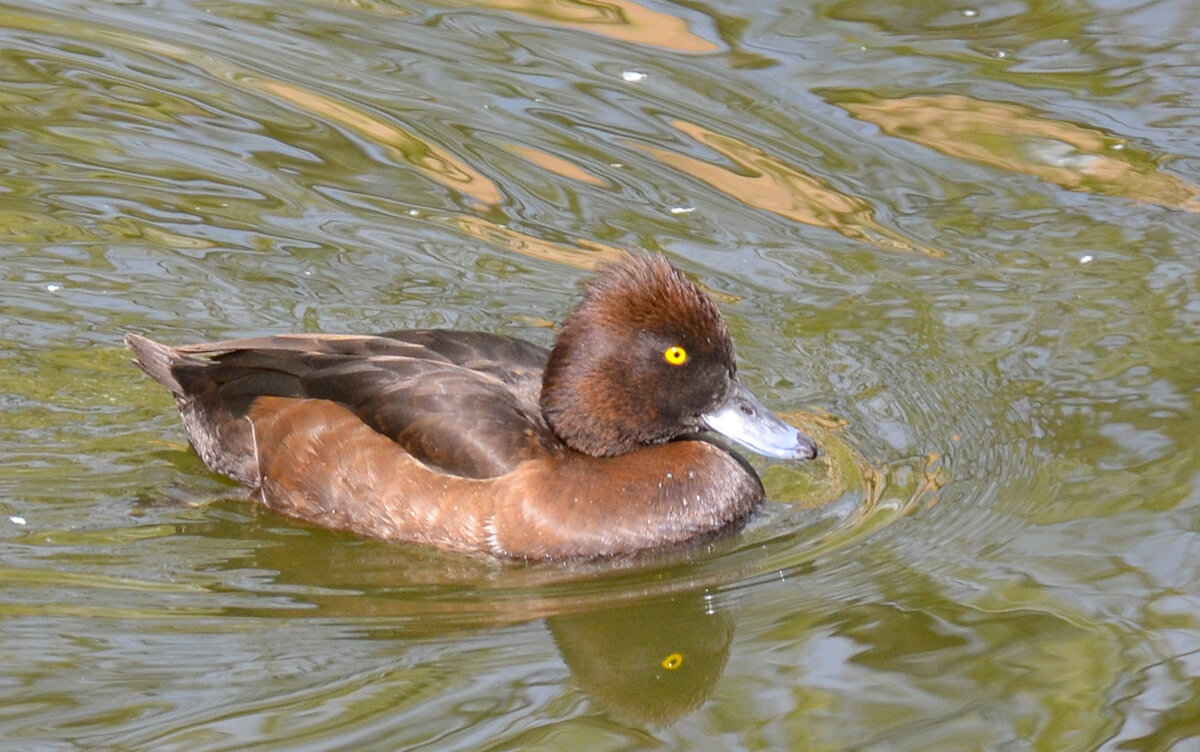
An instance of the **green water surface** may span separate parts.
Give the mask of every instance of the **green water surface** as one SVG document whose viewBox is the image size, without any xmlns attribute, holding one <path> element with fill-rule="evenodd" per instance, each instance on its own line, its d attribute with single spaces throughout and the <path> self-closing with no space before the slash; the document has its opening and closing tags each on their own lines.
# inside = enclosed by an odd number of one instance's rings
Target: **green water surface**
<svg viewBox="0 0 1200 752">
<path fill-rule="evenodd" d="M 1200 3 L 729 2 L 486 0 L 23 0 L 0 3 L 0 748 L 18 750 L 479 750 L 554 749 L 1200 750 Z M 594 564 L 508 564 L 330 533 L 258 509 L 190 453 L 169 396 L 130 365 L 120 339 L 130 329 L 176 344 L 286 331 L 366 332 L 442 325 L 512 334 L 546 345 L 594 269 L 632 246 L 663 253 L 716 297 L 735 337 L 742 379 L 773 409 L 816 434 L 827 454 L 810 465 L 758 463 L 771 499 L 742 534 L 679 554 Z"/>
</svg>

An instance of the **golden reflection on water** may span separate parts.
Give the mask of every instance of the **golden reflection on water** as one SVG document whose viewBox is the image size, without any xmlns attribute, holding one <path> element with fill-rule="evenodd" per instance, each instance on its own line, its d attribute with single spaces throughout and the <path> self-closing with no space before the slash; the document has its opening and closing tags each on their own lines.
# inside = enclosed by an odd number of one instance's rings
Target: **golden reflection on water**
<svg viewBox="0 0 1200 752">
<path fill-rule="evenodd" d="M 351 104 L 287 82 L 252 72 L 209 52 L 171 42 L 92 24 L 85 27 L 78 21 L 13 14 L 4 16 L 4 26 L 45 33 L 49 31 L 105 41 L 121 48 L 135 50 L 199 68 L 216 80 L 248 90 L 266 94 L 278 101 L 302 108 L 358 133 L 379 145 L 399 164 L 409 164 L 426 176 L 450 189 L 463 193 L 488 206 L 502 202 L 503 194 L 494 183 L 446 150 Z"/>
<path fill-rule="evenodd" d="M 251 77 L 241 76 L 238 80 L 358 132 L 384 148 L 396 162 L 412 164 L 423 174 L 449 188 L 466 194 L 482 203 L 492 205 L 500 203 L 502 195 L 498 187 L 491 181 L 446 150 L 398 127 L 351 105 L 292 84 L 255 75 Z"/>
<path fill-rule="evenodd" d="M 626 251 L 616 247 L 578 238 L 575 246 L 557 243 L 533 236 L 474 215 L 459 215 L 453 219 L 455 225 L 466 234 L 493 245 L 533 258 L 552 261 L 581 269 L 593 271 L 620 260 L 626 255 Z"/>
<path fill-rule="evenodd" d="M 672 125 L 698 142 L 728 158 L 751 174 L 742 174 L 690 156 L 644 144 L 628 141 L 626 143 L 746 204 L 804 224 L 832 229 L 846 237 L 865 242 L 885 249 L 925 253 L 932 256 L 943 256 L 942 252 L 913 244 L 875 221 L 873 210 L 863 199 L 841 193 L 783 160 L 734 137 L 718 133 L 698 124 L 675 119 Z"/>
<path fill-rule="evenodd" d="M 1200 213 L 1200 189 L 1183 180 L 1160 171 L 1153 160 L 1139 161 L 1122 140 L 1109 136 L 1097 129 L 1040 117 L 1030 107 L 974 99 L 956 94 L 840 103 L 855 117 L 876 124 L 887 133 L 931 148 L 950 156 L 1030 175 L 1070 190 L 1118 196 Z"/>
<path fill-rule="evenodd" d="M 693 53 L 709 53 L 720 49 L 718 45 L 691 32 L 683 19 L 625 0 L 608 0 L 604 2 L 581 2 L 577 0 L 480 0 L 466 3 L 473 6 L 509 11 L 535 21 L 600 34 L 621 41 L 678 52 Z"/>
<path fill-rule="evenodd" d="M 564 158 L 530 146 L 511 144 L 508 148 L 535 165 L 560 176 L 591 185 L 604 187 L 609 185 L 608 181 L 590 173 L 575 163 Z"/>
<path fill-rule="evenodd" d="M 558 243 L 528 234 L 474 215 L 456 215 L 451 218 L 452 223 L 461 231 L 477 239 L 497 247 L 532 258 L 549 261 L 587 271 L 596 272 L 623 259 L 631 253 L 647 253 L 644 249 L 635 246 L 624 248 L 608 245 L 583 238 L 576 238 L 573 245 Z M 712 298 L 722 304 L 735 304 L 741 300 L 740 296 L 714 289 L 704 284 L 703 280 L 693 280 Z M 546 322 L 546 326 L 553 326 L 555 322 Z"/>
</svg>

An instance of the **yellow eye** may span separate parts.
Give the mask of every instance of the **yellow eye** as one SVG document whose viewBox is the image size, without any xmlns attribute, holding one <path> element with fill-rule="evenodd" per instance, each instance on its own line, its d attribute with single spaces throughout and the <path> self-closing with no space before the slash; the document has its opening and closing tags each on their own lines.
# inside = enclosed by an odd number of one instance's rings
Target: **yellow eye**
<svg viewBox="0 0 1200 752">
<path fill-rule="evenodd" d="M 672 671 L 677 669 L 683 664 L 683 656 L 678 653 L 672 653 L 664 658 L 661 662 L 662 667 Z"/>
<path fill-rule="evenodd" d="M 685 349 L 677 345 L 674 345 L 667 348 L 664 352 L 664 358 L 669 364 L 677 366 L 683 364 L 687 358 L 687 354 Z"/>
</svg>

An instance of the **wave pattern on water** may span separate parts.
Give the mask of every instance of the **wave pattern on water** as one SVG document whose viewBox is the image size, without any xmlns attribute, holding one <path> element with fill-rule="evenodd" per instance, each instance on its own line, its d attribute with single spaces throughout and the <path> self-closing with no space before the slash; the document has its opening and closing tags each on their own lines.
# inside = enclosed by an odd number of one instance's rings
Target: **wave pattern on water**
<svg viewBox="0 0 1200 752">
<path fill-rule="evenodd" d="M 0 10 L 0 631 L 4 664 L 0 736 L 13 743 L 141 749 L 388 749 L 606 745 L 708 748 L 717 736 L 739 746 L 981 748 L 1019 741 L 1034 749 L 1159 748 L 1186 743 L 1196 714 L 1198 461 L 1200 282 L 1195 64 L 1197 13 L 1189 3 L 1161 0 L 1133 8 L 731 3 L 719 13 L 662 2 L 209 2 L 108 3 L 20 1 Z M 486 329 L 547 343 L 589 273 L 633 245 L 664 252 L 720 301 L 739 351 L 741 377 L 783 415 L 818 437 L 825 455 L 810 465 L 759 464 L 770 499 L 742 532 L 687 551 L 617 562 L 512 564 L 356 539 L 281 519 L 247 502 L 188 451 L 168 399 L 138 377 L 118 342 L 132 328 L 178 343 L 290 330 L 369 331 L 428 326 Z"/>
</svg>

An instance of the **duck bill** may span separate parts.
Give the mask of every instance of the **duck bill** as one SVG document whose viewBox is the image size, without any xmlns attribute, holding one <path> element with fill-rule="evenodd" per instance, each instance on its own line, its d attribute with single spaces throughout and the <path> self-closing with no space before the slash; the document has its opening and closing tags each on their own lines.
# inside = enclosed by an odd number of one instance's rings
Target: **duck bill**
<svg viewBox="0 0 1200 752">
<path fill-rule="evenodd" d="M 813 440 L 779 418 L 759 402 L 752 393 L 737 381 L 733 381 L 730 391 L 726 399 L 714 409 L 701 416 L 701 423 L 706 428 L 765 456 L 782 459 L 813 459 L 817 454 L 817 448 Z"/>
</svg>

